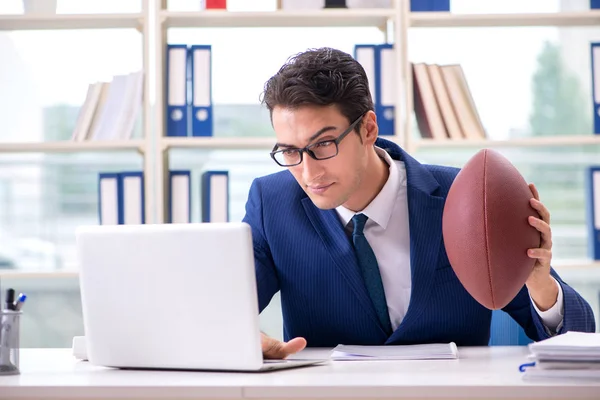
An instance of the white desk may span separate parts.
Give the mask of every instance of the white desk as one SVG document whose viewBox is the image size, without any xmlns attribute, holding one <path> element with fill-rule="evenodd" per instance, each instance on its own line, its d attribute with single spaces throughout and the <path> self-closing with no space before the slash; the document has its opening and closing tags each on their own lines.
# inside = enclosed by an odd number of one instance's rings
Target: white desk
<svg viewBox="0 0 600 400">
<path fill-rule="evenodd" d="M 463 399 L 467 398 L 490 399 L 600 399 L 600 382 L 548 381 L 522 381 L 518 366 L 525 361 L 526 347 L 459 348 L 460 360 L 406 361 L 337 361 L 322 366 L 262 373 L 232 373 L 118 370 L 93 366 L 88 363 L 75 360 L 68 349 L 22 349 L 21 375 L 0 377 L 0 399 L 239 399 L 243 398 L 264 399 L 390 398 L 401 399 Z M 328 355 L 328 351 L 310 349 L 301 353 L 299 357 L 313 358 Z"/>
</svg>

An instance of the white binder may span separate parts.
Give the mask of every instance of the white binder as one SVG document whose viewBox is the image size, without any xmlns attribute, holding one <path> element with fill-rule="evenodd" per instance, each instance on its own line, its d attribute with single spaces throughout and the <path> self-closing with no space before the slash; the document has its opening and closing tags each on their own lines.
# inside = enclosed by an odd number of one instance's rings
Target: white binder
<svg viewBox="0 0 600 400">
<path fill-rule="evenodd" d="M 116 173 L 101 173 L 99 176 L 98 199 L 99 209 L 99 223 L 102 225 L 115 225 L 119 224 L 119 175 Z"/>
<path fill-rule="evenodd" d="M 191 186 L 190 171 L 170 171 L 169 174 L 170 181 L 169 196 L 169 221 L 172 223 L 187 223 L 191 222 Z"/>
<path fill-rule="evenodd" d="M 228 171 L 207 171 L 202 174 L 201 182 L 202 214 L 202 222 L 229 222 L 229 178 Z"/>
<path fill-rule="evenodd" d="M 122 187 L 123 209 L 123 215 L 122 224 L 142 224 L 145 222 L 144 213 L 144 191 L 143 172 L 124 172 L 120 174 Z"/>
</svg>

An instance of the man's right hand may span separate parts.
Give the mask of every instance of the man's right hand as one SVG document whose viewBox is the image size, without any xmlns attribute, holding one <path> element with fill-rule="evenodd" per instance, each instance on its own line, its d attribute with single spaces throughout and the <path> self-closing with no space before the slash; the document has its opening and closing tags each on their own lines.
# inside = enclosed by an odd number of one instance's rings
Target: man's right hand
<svg viewBox="0 0 600 400">
<path fill-rule="evenodd" d="M 283 359 L 304 349 L 307 343 L 305 339 L 300 337 L 292 339 L 288 342 L 282 342 L 268 336 L 261 332 L 261 337 L 263 356 L 266 359 Z"/>
</svg>

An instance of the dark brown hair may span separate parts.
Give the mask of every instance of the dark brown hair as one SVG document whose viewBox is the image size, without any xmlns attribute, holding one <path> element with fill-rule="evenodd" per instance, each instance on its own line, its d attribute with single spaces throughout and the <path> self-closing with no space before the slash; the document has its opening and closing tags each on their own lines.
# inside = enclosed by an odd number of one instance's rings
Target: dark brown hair
<svg viewBox="0 0 600 400">
<path fill-rule="evenodd" d="M 344 116 L 351 122 L 366 112 L 374 109 L 366 73 L 360 63 L 347 53 L 331 48 L 319 48 L 305 51 L 289 58 L 279 71 L 266 82 L 261 102 L 266 105 L 271 115 L 273 110 L 277 106 L 293 109 L 308 105 L 321 106 L 336 105 Z M 358 133 L 360 126 L 360 122 L 355 129 Z"/>
</svg>

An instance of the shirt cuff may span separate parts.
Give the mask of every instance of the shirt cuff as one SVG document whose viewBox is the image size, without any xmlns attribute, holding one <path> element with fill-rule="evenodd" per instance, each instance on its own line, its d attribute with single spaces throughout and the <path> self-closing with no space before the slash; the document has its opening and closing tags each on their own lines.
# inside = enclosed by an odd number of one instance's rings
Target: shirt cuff
<svg viewBox="0 0 600 400">
<path fill-rule="evenodd" d="M 547 333 L 551 336 L 555 335 L 559 331 L 562 326 L 564 313 L 563 294 L 562 287 L 554 277 L 552 277 L 556 284 L 558 288 L 558 295 L 556 303 L 549 309 L 545 311 L 540 311 L 531 297 L 530 298 L 534 308 L 540 317 L 546 329 Z"/>
</svg>

